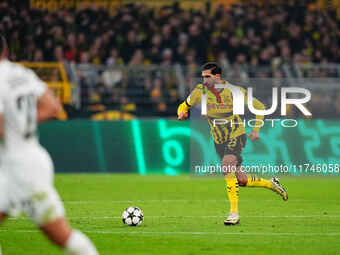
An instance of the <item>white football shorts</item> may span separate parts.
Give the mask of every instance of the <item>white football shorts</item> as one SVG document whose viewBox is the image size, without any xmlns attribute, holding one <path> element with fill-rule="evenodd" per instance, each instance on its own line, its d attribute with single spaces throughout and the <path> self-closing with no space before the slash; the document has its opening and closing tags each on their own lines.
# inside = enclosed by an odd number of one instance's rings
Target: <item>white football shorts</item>
<svg viewBox="0 0 340 255">
<path fill-rule="evenodd" d="M 0 171 L 0 212 L 8 214 L 12 216 L 17 216 L 22 213 L 28 215 L 35 224 L 39 226 L 43 226 L 50 222 L 52 222 L 58 218 L 64 217 L 64 207 L 59 196 L 54 187 L 53 180 L 54 169 L 52 161 L 48 153 L 41 147 L 28 150 L 24 153 L 20 153 L 4 154 L 1 160 Z"/>
</svg>

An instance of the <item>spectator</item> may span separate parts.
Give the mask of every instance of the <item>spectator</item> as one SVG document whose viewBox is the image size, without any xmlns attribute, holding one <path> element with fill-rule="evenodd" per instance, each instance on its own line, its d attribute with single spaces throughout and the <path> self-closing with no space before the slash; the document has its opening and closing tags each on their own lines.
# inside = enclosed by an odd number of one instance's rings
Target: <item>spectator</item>
<svg viewBox="0 0 340 255">
<path fill-rule="evenodd" d="M 128 65 L 131 67 L 134 66 L 140 67 L 140 66 L 144 65 L 144 55 L 141 49 L 137 49 L 139 50 L 136 50 L 130 61 Z"/>
<path fill-rule="evenodd" d="M 122 46 L 120 52 L 124 62 L 128 63 L 131 59 L 134 54 L 135 50 L 140 46 L 138 42 L 137 41 L 136 32 L 133 30 L 132 30 L 128 32 L 126 41 Z"/>
<path fill-rule="evenodd" d="M 44 58 L 42 50 L 38 49 L 37 49 L 34 54 L 33 61 L 36 62 L 41 62 L 45 59 Z"/>
</svg>

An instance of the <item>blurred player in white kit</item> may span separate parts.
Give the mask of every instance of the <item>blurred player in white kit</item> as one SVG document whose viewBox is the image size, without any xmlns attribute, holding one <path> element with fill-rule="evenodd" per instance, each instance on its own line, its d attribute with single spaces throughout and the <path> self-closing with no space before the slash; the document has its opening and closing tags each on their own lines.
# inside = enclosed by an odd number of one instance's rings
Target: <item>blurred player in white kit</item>
<svg viewBox="0 0 340 255">
<path fill-rule="evenodd" d="M 98 255 L 97 250 L 88 238 L 79 231 L 72 229 L 64 217 L 64 207 L 54 187 L 53 181 L 54 169 L 52 161 L 48 153 L 40 144 L 36 135 L 37 124 L 55 117 L 61 108 L 60 103 L 42 81 L 29 69 L 13 63 L 7 60 L 8 52 L 8 47 L 4 37 L 0 35 L 0 223 L 13 211 L 26 213 L 30 218 L 51 241 L 62 248 L 67 254 L 78 255 Z"/>
</svg>

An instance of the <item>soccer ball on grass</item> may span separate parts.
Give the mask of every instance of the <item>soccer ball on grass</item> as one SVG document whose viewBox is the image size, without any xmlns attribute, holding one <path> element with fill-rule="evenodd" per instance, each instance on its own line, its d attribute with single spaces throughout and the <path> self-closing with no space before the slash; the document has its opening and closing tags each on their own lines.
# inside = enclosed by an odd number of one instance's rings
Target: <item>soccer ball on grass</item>
<svg viewBox="0 0 340 255">
<path fill-rule="evenodd" d="M 139 226 L 143 222 L 144 216 L 143 211 L 137 207 L 135 207 L 131 206 L 124 210 L 123 214 L 122 215 L 122 220 L 125 225 L 132 226 Z"/>
</svg>

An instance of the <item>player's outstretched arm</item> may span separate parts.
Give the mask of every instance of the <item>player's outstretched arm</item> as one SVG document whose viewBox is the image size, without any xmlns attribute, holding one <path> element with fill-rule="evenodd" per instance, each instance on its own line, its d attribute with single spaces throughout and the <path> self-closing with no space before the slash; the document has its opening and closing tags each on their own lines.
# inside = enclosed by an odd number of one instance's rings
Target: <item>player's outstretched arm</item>
<svg viewBox="0 0 340 255">
<path fill-rule="evenodd" d="M 184 102 L 183 103 L 179 105 L 177 112 L 178 118 L 178 120 L 183 120 L 187 118 L 188 118 L 188 112 L 190 108 L 187 104 L 188 103 Z"/>
<path fill-rule="evenodd" d="M 196 87 L 186 99 L 183 103 L 180 104 L 177 111 L 178 119 L 179 120 L 183 120 L 188 118 L 188 113 L 191 107 L 195 105 L 201 101 L 202 89 L 202 85 L 200 84 L 199 83 Z"/>
<path fill-rule="evenodd" d="M 53 92 L 49 89 L 47 89 L 38 100 L 38 122 L 40 123 L 57 117 L 58 113 L 61 111 L 62 107 L 59 101 L 55 96 Z"/>
</svg>

